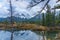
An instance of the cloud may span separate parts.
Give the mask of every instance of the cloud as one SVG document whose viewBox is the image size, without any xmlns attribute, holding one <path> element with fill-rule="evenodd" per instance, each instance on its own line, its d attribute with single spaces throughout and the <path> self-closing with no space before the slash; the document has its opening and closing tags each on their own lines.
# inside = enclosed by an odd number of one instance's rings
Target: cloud
<svg viewBox="0 0 60 40">
<path fill-rule="evenodd" d="M 29 3 L 25 1 L 16 1 L 18 2 L 14 1 L 13 2 L 12 4 L 15 6 L 23 9 L 27 7 Z"/>
<path fill-rule="evenodd" d="M 25 8 L 29 5 L 29 3 L 31 0 L 28 1 L 28 0 L 19 0 L 19 1 L 12 0 L 12 5 L 13 5 L 13 7 L 17 7 L 14 9 L 16 11 L 16 13 L 20 13 L 21 14 L 21 12 L 26 15 L 29 14 L 31 18 L 32 17 L 38 14 L 37 12 L 41 10 L 45 3 L 46 3 L 46 1 L 43 2 L 37 5 L 35 7 L 31 8 L 31 10 Z M 1 16 L 3 16 L 3 17 L 6 16 L 9 12 L 7 9 L 9 9 L 9 1 L 6 0 L 0 0 L 0 10 L 1 11 L 0 14 L 1 14 Z M 51 7 L 54 7 L 54 5 L 56 5 L 56 2 L 57 0 L 50 0 L 49 4 Z M 45 10 L 41 11 L 45 13 Z M 3 16 L 3 15 L 5 15 Z M 1 13 L 2 13 L 2 14 Z"/>
<path fill-rule="evenodd" d="M 1 2 L 0 4 L 0 8 L 2 8 Z"/>
<path fill-rule="evenodd" d="M 56 1 L 58 0 L 50 0 L 49 4 L 51 7 L 52 8 L 57 4 Z"/>
</svg>

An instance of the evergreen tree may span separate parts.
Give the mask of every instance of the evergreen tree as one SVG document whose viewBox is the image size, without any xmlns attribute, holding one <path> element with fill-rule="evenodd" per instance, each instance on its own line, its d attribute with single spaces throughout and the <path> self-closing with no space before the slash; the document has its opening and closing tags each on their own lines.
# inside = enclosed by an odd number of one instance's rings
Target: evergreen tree
<svg viewBox="0 0 60 40">
<path fill-rule="evenodd" d="M 56 12 L 55 14 L 55 8 L 53 13 L 52 11 L 52 26 L 55 26 L 56 22 L 55 21 L 55 16 Z"/>
<path fill-rule="evenodd" d="M 47 9 L 46 18 L 46 25 L 49 26 L 50 26 L 51 20 L 51 14 L 50 7 L 51 6 L 47 5 Z"/>
<path fill-rule="evenodd" d="M 47 10 L 46 15 L 46 26 L 49 26 L 47 27 L 51 26 L 55 26 L 55 9 L 54 12 L 51 12 L 51 8 L 48 4 L 47 6 Z"/>
<path fill-rule="evenodd" d="M 58 20 L 58 24 L 60 27 L 60 12 L 59 10 Z"/>
<path fill-rule="evenodd" d="M 42 13 L 42 23 L 43 27 L 45 24 L 45 20 L 44 13 Z"/>
</svg>

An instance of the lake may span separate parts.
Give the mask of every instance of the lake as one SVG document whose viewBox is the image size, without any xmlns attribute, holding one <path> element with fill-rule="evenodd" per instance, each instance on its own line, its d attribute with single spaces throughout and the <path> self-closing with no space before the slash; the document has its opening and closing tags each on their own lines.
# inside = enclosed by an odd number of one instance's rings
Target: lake
<svg viewBox="0 0 60 40">
<path fill-rule="evenodd" d="M 43 40 L 43 36 L 41 31 L 37 31 L 25 30 L 21 30 L 19 31 L 15 31 L 13 34 L 13 40 Z M 11 40 L 11 32 L 9 31 L 0 30 L 0 40 Z M 55 31 L 50 31 L 52 32 L 46 32 L 44 36 L 45 38 L 45 40 L 54 40 L 56 36 L 56 34 L 59 32 Z"/>
<path fill-rule="evenodd" d="M 13 40 L 42 40 L 43 39 L 42 36 L 30 30 L 23 30 L 19 31 L 15 31 L 13 34 Z M 11 38 L 11 32 L 7 31 L 0 30 L 0 40 L 10 40 Z"/>
</svg>

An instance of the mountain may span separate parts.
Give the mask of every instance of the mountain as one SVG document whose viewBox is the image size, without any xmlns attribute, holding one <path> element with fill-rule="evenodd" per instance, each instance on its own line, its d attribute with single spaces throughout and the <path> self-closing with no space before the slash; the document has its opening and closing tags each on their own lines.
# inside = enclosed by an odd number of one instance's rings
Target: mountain
<svg viewBox="0 0 60 40">
<path fill-rule="evenodd" d="M 42 14 L 37 14 L 37 15 L 29 19 L 31 21 L 38 21 L 42 19 Z"/>
<path fill-rule="evenodd" d="M 21 15 L 26 17 L 25 18 L 20 16 L 18 16 L 18 15 L 13 17 L 12 20 L 17 22 L 20 21 L 28 21 L 26 22 L 31 21 L 33 22 L 38 21 L 38 22 L 42 20 L 42 14 L 38 14 L 31 18 L 27 18 L 28 16 L 27 17 L 23 14 Z M 5 21 L 6 20 L 10 21 L 12 19 L 9 17 L 5 18 L 0 18 L 0 21 Z M 45 13 L 44 15 L 46 15 Z"/>
<path fill-rule="evenodd" d="M 17 22 L 18 21 L 37 21 L 41 20 L 42 17 L 40 13 L 40 16 L 39 14 L 35 16 L 29 19 L 30 18 L 25 18 L 17 17 L 13 17 L 12 20 Z M 0 22 L 7 21 L 5 20 L 9 21 L 12 19 L 9 17 L 6 18 L 0 18 Z"/>
<path fill-rule="evenodd" d="M 0 18 L 0 22 L 2 22 L 6 20 L 6 18 Z"/>
<path fill-rule="evenodd" d="M 24 21 L 29 20 L 27 18 L 15 17 L 13 17 L 12 20 L 17 22 L 20 21 Z M 9 21 L 12 19 L 9 17 L 5 18 Z"/>
<path fill-rule="evenodd" d="M 28 18 L 23 18 L 17 17 L 13 17 L 12 20 L 17 22 L 18 21 L 26 21 L 27 19 Z M 5 18 L 0 18 L 0 22 L 8 21 L 9 23 L 11 20 L 11 18 L 9 17 Z"/>
</svg>

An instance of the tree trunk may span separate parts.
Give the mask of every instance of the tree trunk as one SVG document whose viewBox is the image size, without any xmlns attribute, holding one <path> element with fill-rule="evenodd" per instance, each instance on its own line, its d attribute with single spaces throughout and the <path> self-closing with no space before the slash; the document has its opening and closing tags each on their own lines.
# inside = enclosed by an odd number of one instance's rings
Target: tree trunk
<svg viewBox="0 0 60 40">
<path fill-rule="evenodd" d="M 11 32 L 11 40 L 13 40 L 13 32 Z"/>
<path fill-rule="evenodd" d="M 43 39 L 43 40 L 47 40 L 46 36 L 45 35 L 45 31 L 42 31 Z"/>
</svg>

